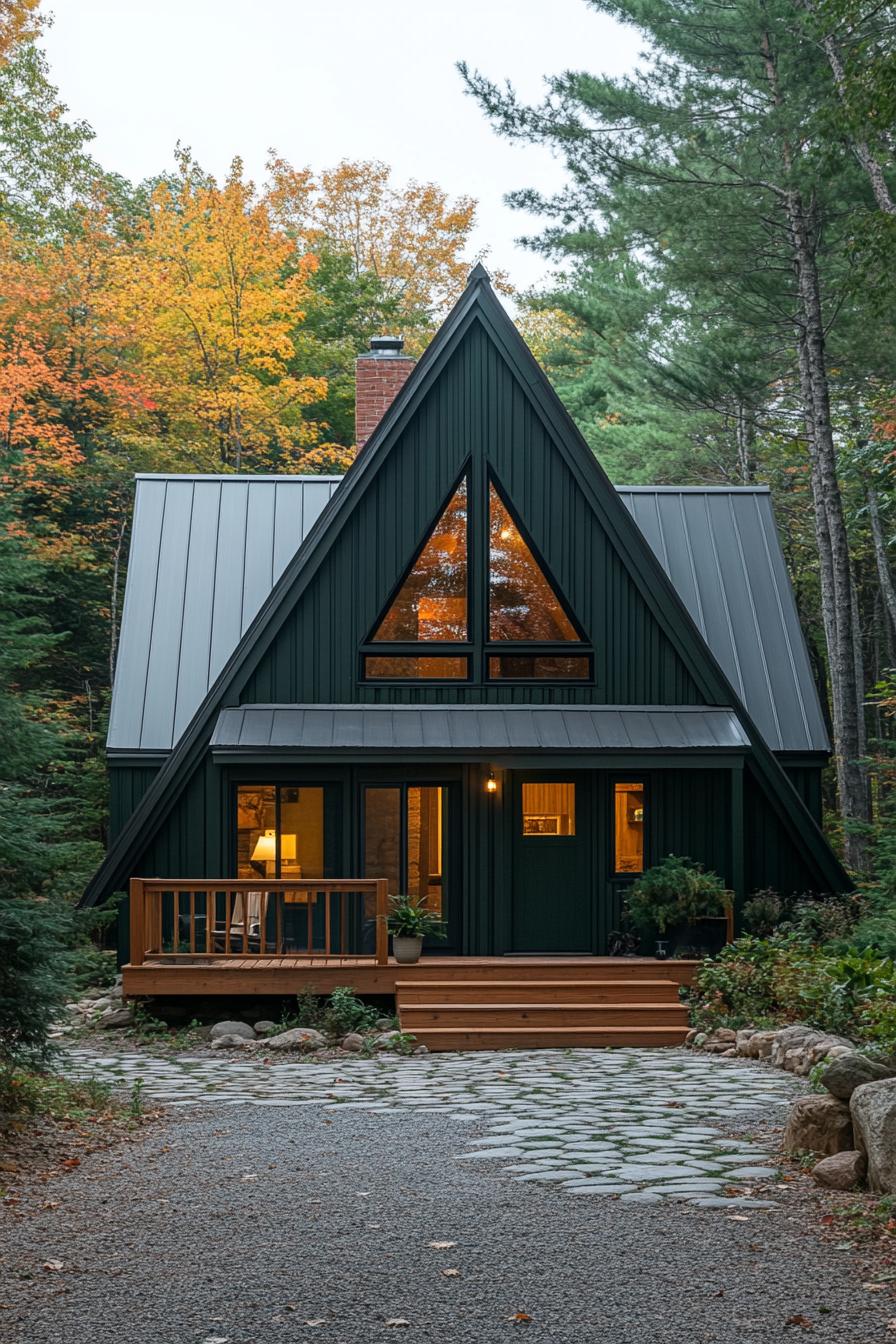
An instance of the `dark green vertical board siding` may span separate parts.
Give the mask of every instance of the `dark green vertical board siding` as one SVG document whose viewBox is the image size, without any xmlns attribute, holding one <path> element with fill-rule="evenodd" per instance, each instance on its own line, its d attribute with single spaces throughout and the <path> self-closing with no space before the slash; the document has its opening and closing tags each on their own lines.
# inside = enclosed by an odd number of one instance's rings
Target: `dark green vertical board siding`
<svg viewBox="0 0 896 1344">
<path fill-rule="evenodd" d="M 156 765 L 120 765 L 109 763 L 109 820 L 110 842 L 115 840 L 154 779 L 160 766 Z"/>
<path fill-rule="evenodd" d="M 723 770 L 672 770 L 655 772 L 650 783 L 648 802 L 649 828 L 649 852 L 646 857 L 647 863 L 653 863 L 670 854 L 692 858 L 723 877 L 728 884 L 732 881 L 731 856 L 730 772 Z"/>
<path fill-rule="evenodd" d="M 784 895 L 817 891 L 817 883 L 775 810 L 771 807 L 765 794 L 748 769 L 745 780 L 744 802 L 745 822 L 746 889 L 748 895 L 760 889 L 771 888 Z"/>
<path fill-rule="evenodd" d="M 697 687 L 641 599 L 571 473 L 500 354 L 476 322 L 393 451 L 383 463 L 310 586 L 241 693 L 241 703 L 390 701 L 411 702 L 700 703 Z M 471 456 L 473 460 L 472 481 L 483 487 L 485 463 L 497 474 L 595 649 L 596 686 L 476 684 L 383 686 L 357 685 L 358 650 Z M 579 539 L 575 550 L 568 545 L 571 535 Z"/>
<path fill-rule="evenodd" d="M 818 766 L 795 766 L 785 765 L 785 772 L 808 810 L 818 824 L 822 824 L 822 769 Z"/>
</svg>

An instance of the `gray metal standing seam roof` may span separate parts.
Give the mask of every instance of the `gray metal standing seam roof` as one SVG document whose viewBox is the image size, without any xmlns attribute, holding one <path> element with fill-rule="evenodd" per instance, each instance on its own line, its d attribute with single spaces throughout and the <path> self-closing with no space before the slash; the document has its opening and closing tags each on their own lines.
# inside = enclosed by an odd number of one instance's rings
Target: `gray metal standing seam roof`
<svg viewBox="0 0 896 1344">
<path fill-rule="evenodd" d="M 136 500 L 118 657 L 107 744 L 109 750 L 170 752 L 290 559 L 339 484 L 339 476 L 137 476 Z M 828 751 L 827 735 L 766 488 L 618 487 L 618 491 L 770 748 L 777 751 Z"/>
<path fill-rule="evenodd" d="M 569 706 L 315 705 L 256 705 L 225 708 L 219 714 L 210 744 L 213 751 L 318 752 L 333 754 L 405 752 L 471 754 L 531 751 L 599 752 L 613 749 L 647 751 L 675 749 L 744 750 L 750 743 L 733 709 L 696 706 Z"/>
</svg>

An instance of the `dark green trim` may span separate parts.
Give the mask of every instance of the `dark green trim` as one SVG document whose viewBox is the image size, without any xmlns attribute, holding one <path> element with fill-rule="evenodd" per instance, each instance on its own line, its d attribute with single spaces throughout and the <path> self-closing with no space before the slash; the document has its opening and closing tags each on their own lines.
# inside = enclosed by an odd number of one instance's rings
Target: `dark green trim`
<svg viewBox="0 0 896 1344">
<path fill-rule="evenodd" d="M 217 711 L 224 704 L 237 704 L 241 690 L 336 541 L 357 500 L 439 376 L 471 323 L 479 322 L 529 396 L 530 404 L 569 468 L 655 620 L 677 652 L 708 704 L 734 706 L 751 741 L 753 766 L 775 808 L 803 849 L 821 890 L 843 890 L 852 885 L 824 837 L 744 709 L 640 531 L 587 446 L 513 324 L 491 290 L 485 269 L 477 266 L 459 300 L 258 613 L 84 893 L 80 905 L 89 906 L 124 887 L 139 856 L 172 809 L 186 780 L 203 760 Z"/>
</svg>

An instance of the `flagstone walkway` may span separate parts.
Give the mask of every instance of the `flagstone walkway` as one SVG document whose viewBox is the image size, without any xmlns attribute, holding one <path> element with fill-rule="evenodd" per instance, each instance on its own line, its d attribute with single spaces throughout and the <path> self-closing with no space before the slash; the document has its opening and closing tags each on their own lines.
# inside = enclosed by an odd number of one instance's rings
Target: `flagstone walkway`
<svg viewBox="0 0 896 1344">
<path fill-rule="evenodd" d="M 568 1050 L 482 1053 L 328 1061 L 266 1062 L 263 1056 L 158 1058 L 127 1052 L 94 1053 L 77 1048 L 69 1051 L 68 1072 L 81 1077 L 93 1076 L 127 1089 L 141 1079 L 144 1097 L 171 1107 L 195 1106 L 322 1107 L 330 1111 L 360 1110 L 396 1114 L 447 1114 L 456 1126 L 456 1161 L 498 1164 L 514 1182 L 553 1182 L 574 1196 L 616 1196 L 621 1202 L 654 1203 L 669 1199 L 708 1208 L 770 1207 L 778 1171 L 767 1144 L 730 1136 L 749 1131 L 751 1121 L 777 1122 L 789 1101 L 806 1086 L 792 1077 L 738 1061 L 672 1050 Z M 477 1120 L 477 1137 L 468 1139 L 464 1126 Z"/>
</svg>

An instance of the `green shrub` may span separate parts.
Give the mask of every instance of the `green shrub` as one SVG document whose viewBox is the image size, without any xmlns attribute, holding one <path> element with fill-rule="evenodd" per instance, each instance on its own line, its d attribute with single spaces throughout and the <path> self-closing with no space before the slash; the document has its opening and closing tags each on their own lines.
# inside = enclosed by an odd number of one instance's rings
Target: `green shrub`
<svg viewBox="0 0 896 1344">
<path fill-rule="evenodd" d="M 631 887 L 626 898 L 626 912 L 631 923 L 643 936 L 656 932 L 661 934 L 678 925 L 693 923 L 702 917 L 723 915 L 730 907 L 732 898 L 718 874 L 704 870 L 702 865 L 689 858 L 670 855 L 642 875 Z"/>
<path fill-rule="evenodd" d="M 324 1032 L 334 1038 L 340 1038 L 352 1032 L 362 1032 L 370 1030 L 374 1027 L 379 1016 L 378 1011 L 358 998 L 350 987 L 335 987 L 332 992 L 321 1017 L 321 1027 Z"/>
<path fill-rule="evenodd" d="M 46 1062 L 52 1053 L 47 1035 L 71 995 L 69 938 L 71 929 L 71 911 L 60 900 L 0 895 L 0 1064 L 9 1067 L 36 1067 Z"/>
<path fill-rule="evenodd" d="M 784 906 L 780 896 L 771 889 L 764 889 L 756 892 L 744 903 L 741 914 L 743 926 L 747 933 L 766 938 L 775 931 L 782 919 Z"/>
</svg>

